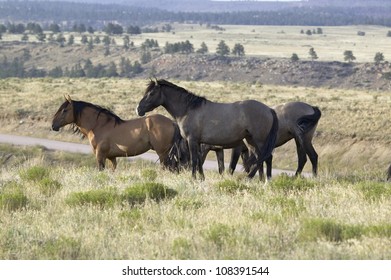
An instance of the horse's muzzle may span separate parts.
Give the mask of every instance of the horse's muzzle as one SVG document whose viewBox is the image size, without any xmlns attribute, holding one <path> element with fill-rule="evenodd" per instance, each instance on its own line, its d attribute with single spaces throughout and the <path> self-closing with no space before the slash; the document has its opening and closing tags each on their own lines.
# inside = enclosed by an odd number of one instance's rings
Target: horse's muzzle
<svg viewBox="0 0 391 280">
<path fill-rule="evenodd" d="M 136 111 L 136 112 L 138 115 L 139 116 L 144 116 L 145 115 L 145 111 L 140 108 L 140 106 L 137 106 Z"/>
<path fill-rule="evenodd" d="M 55 131 L 59 131 L 59 127 L 58 127 L 54 125 L 52 125 L 52 130 Z"/>
</svg>

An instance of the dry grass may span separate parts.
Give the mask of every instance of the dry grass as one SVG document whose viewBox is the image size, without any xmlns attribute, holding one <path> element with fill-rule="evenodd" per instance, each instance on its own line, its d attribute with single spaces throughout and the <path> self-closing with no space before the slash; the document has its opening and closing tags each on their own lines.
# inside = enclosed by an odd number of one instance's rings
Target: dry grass
<svg viewBox="0 0 391 280">
<path fill-rule="evenodd" d="M 386 36 L 389 28 L 378 26 L 328 26 L 322 27 L 323 34 L 316 34 L 309 36 L 305 34 L 300 34 L 301 30 L 315 30 L 319 27 L 303 26 L 253 26 L 227 25 L 221 26 L 224 30 L 224 32 L 195 24 L 173 24 L 173 32 L 147 33 L 130 36 L 130 40 L 138 47 L 148 39 L 153 39 L 158 41 L 160 47 L 164 47 L 166 42 L 173 43 L 189 40 L 193 44 L 195 49 L 200 48 L 201 43 L 205 42 L 211 53 L 215 53 L 218 43 L 223 39 L 231 49 L 237 43 L 243 44 L 247 55 L 258 56 L 262 56 L 274 58 L 287 58 L 291 57 L 292 53 L 296 53 L 301 59 L 306 60 L 310 59 L 308 51 L 312 46 L 318 54 L 319 60 L 326 61 L 344 61 L 344 50 L 351 50 L 356 58 L 356 62 L 373 62 L 376 52 L 382 52 L 388 61 L 387 55 L 391 52 L 390 38 Z M 3 41 L 20 41 L 22 35 L 15 35 L 3 34 Z M 112 36 L 118 45 L 122 45 L 123 41 L 122 36 Z M 80 44 L 81 34 L 74 33 L 76 44 Z M 362 31 L 367 34 L 364 36 L 358 36 L 357 31 Z M 97 33 L 93 35 L 102 37 L 106 35 L 105 33 Z M 29 41 L 36 41 L 35 36 L 30 36 Z M 65 34 L 66 39 L 70 34 Z"/>
<path fill-rule="evenodd" d="M 257 180 L 248 181 L 241 176 L 220 176 L 214 171 L 206 171 L 206 180 L 202 182 L 191 180 L 191 174 L 187 172 L 177 175 L 162 170 L 157 166 L 141 161 L 134 162 L 122 161 L 115 173 L 109 171 L 99 172 L 91 165 L 83 166 L 80 158 L 76 157 L 73 162 L 61 162 L 58 155 L 48 155 L 46 151 L 26 150 L 21 159 L 10 162 L 1 169 L 0 192 L 0 259 L 391 259 L 390 244 L 391 226 L 389 222 L 391 195 L 388 183 L 366 181 L 361 177 L 352 178 L 348 177 L 339 178 L 323 175 L 316 179 L 293 179 L 283 175 L 275 178 L 266 188 Z M 162 196 L 161 192 L 140 201 L 129 203 L 131 196 L 139 186 L 164 186 L 172 195 Z M 56 185 L 51 192 L 42 191 L 42 175 L 47 185 Z M 18 148 L 8 148 L 11 153 Z M 11 201 L 14 207 L 8 207 Z"/>
</svg>

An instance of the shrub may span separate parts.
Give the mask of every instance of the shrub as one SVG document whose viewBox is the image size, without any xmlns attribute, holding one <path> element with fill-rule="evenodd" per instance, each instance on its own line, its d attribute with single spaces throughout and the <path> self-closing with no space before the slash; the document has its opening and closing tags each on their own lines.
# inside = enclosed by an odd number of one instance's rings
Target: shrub
<svg viewBox="0 0 391 280">
<path fill-rule="evenodd" d="M 45 178 L 49 176 L 50 173 L 48 169 L 44 167 L 40 166 L 35 166 L 23 171 L 20 174 L 21 178 L 24 180 L 28 181 L 32 181 L 36 182 L 40 181 Z"/>
<path fill-rule="evenodd" d="M 157 201 L 167 198 L 174 197 L 177 193 L 176 191 L 168 188 L 164 185 L 159 183 L 151 182 L 144 183 L 137 183 L 125 189 L 122 195 L 123 200 L 127 201 L 132 205 L 142 203 L 148 198 Z"/>
<path fill-rule="evenodd" d="M 26 207 L 28 201 L 27 197 L 20 188 L 6 188 L 3 193 L 0 193 L 0 209 L 5 209 L 11 211 L 15 211 L 20 209 Z"/>
<path fill-rule="evenodd" d="M 91 190 L 83 192 L 76 192 L 72 193 L 67 197 L 65 202 L 70 206 L 94 205 L 96 205 L 102 208 L 107 207 L 112 207 L 115 203 L 119 201 L 119 196 L 115 188 L 109 188 L 107 189 L 101 189 Z"/>
</svg>

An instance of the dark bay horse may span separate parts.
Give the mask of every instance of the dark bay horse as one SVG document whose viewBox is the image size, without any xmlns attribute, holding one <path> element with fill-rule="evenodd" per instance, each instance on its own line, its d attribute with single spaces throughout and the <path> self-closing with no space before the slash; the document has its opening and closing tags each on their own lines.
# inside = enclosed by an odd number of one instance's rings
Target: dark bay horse
<svg viewBox="0 0 391 280">
<path fill-rule="evenodd" d="M 307 155 L 312 163 L 312 172 L 315 177 L 317 174 L 318 156 L 312 144 L 312 140 L 318 123 L 321 116 L 321 112 L 318 107 L 312 106 L 303 102 L 289 102 L 273 107 L 276 112 L 279 123 L 279 127 L 277 136 L 276 147 L 278 147 L 283 145 L 292 139 L 294 139 L 296 144 L 298 159 L 298 167 L 296 171 L 296 176 L 300 175 L 307 161 Z M 231 175 L 234 171 L 240 155 L 242 156 L 243 164 L 247 172 L 250 169 L 247 163 L 248 153 L 248 148 L 242 143 L 233 149 L 232 148 L 231 160 L 229 168 Z M 224 155 L 221 147 L 216 147 L 209 145 L 203 145 L 203 159 L 206 159 L 206 154 L 211 150 L 215 151 L 218 159 L 219 169 L 220 174 L 224 171 Z M 267 170 L 267 176 L 271 178 L 272 162 L 272 156 L 266 160 Z M 263 174 L 263 167 L 259 171 Z"/>
<path fill-rule="evenodd" d="M 117 164 L 116 157 L 126 157 L 135 156 L 146 152 L 151 149 L 156 151 L 160 161 L 164 166 L 171 167 L 171 163 L 168 160 L 171 148 L 175 142 L 181 139 L 178 127 L 173 121 L 162 115 L 157 114 L 146 117 L 129 120 L 123 120 L 119 117 L 109 110 L 87 102 L 73 100 L 68 96 L 65 101 L 60 107 L 54 116 L 52 123 L 52 130 L 57 131 L 62 127 L 68 124 L 74 124 L 76 129 L 84 136 L 88 138 L 96 157 L 99 170 L 105 169 L 105 159 L 110 159 L 114 171 Z"/>
<path fill-rule="evenodd" d="M 249 173 L 249 177 L 253 177 L 264 160 L 269 158 L 274 148 L 277 136 L 278 124 L 277 116 L 273 110 L 264 104 L 254 100 L 248 100 L 231 103 L 218 103 L 210 101 L 203 97 L 198 96 L 184 89 L 165 80 L 151 80 L 137 108 L 137 112 L 141 116 L 159 106 L 163 106 L 178 123 L 182 137 L 187 140 L 190 151 L 190 157 L 193 178 L 195 179 L 197 168 L 202 180 L 204 176 L 201 157 L 200 143 L 205 143 L 211 145 L 217 145 L 227 148 L 235 147 L 245 139 L 248 148 L 254 156 L 251 159 L 252 168 Z"/>
</svg>

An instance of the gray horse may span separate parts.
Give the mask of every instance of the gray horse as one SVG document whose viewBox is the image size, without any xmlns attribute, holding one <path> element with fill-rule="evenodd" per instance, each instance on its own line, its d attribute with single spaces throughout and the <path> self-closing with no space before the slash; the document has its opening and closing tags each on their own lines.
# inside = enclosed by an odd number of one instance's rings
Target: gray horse
<svg viewBox="0 0 391 280">
<path fill-rule="evenodd" d="M 260 167 L 263 161 L 270 157 L 276 142 L 278 127 L 278 120 L 275 111 L 264 104 L 254 100 L 248 100 L 231 103 L 218 103 L 210 101 L 203 97 L 198 96 L 190 92 L 185 89 L 164 80 L 151 80 L 137 108 L 137 112 L 141 116 L 159 106 L 163 106 L 176 121 L 179 126 L 182 137 L 186 139 L 190 150 L 190 159 L 192 166 L 192 173 L 194 179 L 196 175 L 197 168 L 202 180 L 204 176 L 202 165 L 200 143 L 219 146 L 226 148 L 237 147 L 245 138 L 246 146 L 252 153 L 248 163 L 252 166 L 248 175 L 251 179 Z"/>
<path fill-rule="evenodd" d="M 296 171 L 296 175 L 300 175 L 307 161 L 307 155 L 312 163 L 312 171 L 314 176 L 317 176 L 318 156 L 312 144 L 312 140 L 319 120 L 321 116 L 321 112 L 318 107 L 315 107 L 303 102 L 291 102 L 279 105 L 273 108 L 276 112 L 279 122 L 279 128 L 277 138 L 276 147 L 281 146 L 294 138 L 296 144 L 298 159 L 298 167 Z M 232 175 L 236 167 L 239 157 L 242 156 L 243 164 L 246 171 L 248 172 L 249 168 L 248 159 L 248 148 L 242 143 L 233 149 L 232 150 L 229 171 Z M 210 150 L 215 151 L 218 161 L 219 171 L 221 174 L 224 170 L 224 156 L 222 147 L 207 145 L 202 145 L 202 156 L 205 161 L 206 155 Z M 267 176 L 271 178 L 272 162 L 272 156 L 266 160 L 267 170 Z M 260 176 L 263 176 L 263 164 L 260 169 Z"/>
</svg>

